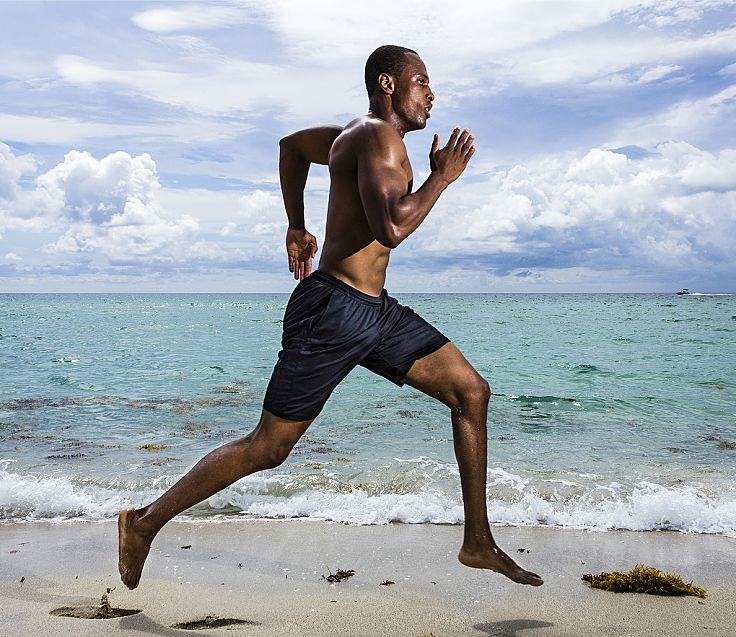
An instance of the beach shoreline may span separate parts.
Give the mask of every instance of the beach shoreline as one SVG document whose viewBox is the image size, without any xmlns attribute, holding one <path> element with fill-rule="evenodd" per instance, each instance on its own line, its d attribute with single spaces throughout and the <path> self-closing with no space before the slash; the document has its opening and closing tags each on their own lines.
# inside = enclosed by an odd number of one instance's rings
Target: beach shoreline
<svg viewBox="0 0 736 637">
<path fill-rule="evenodd" d="M 114 522 L 15 523 L 0 526 L 0 595 L 5 635 L 192 634 L 171 626 L 215 616 L 249 622 L 215 630 L 236 630 L 245 635 L 436 635 L 612 635 L 731 635 L 736 621 L 736 565 L 732 559 L 736 539 L 723 536 L 656 532 L 596 532 L 530 527 L 495 527 L 498 543 L 525 567 L 540 573 L 546 584 L 538 589 L 517 585 L 496 574 L 464 568 L 455 558 L 462 534 L 460 526 L 395 524 L 375 526 L 353 526 L 310 520 L 261 520 L 241 519 L 204 522 L 172 522 L 156 538 L 138 589 L 129 591 L 120 583 L 116 566 L 116 530 Z M 583 573 L 630 569 L 638 562 L 676 573 L 706 588 L 706 600 L 613 593 L 589 589 L 580 579 Z M 96 604 L 109 587 L 111 606 L 143 611 L 123 618 L 96 620 L 52 616 L 48 613 L 59 607 Z M 324 579 L 339 569 L 355 571 L 355 575 L 337 584 Z"/>
</svg>

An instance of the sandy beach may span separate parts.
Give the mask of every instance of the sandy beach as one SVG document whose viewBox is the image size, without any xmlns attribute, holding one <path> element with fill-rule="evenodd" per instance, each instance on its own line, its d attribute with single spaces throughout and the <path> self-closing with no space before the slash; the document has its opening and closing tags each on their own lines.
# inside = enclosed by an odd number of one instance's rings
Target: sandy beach
<svg viewBox="0 0 736 637">
<path fill-rule="evenodd" d="M 533 528 L 496 528 L 498 542 L 525 565 L 545 577 L 545 585 L 538 589 L 516 585 L 495 574 L 467 569 L 454 559 L 462 528 L 455 526 L 421 525 L 351 526 L 312 521 L 242 520 L 202 523 L 175 522 L 166 527 L 155 543 L 138 589 L 129 592 L 119 581 L 116 568 L 116 534 L 114 522 L 91 522 L 15 524 L 0 526 L 0 632 L 4 635 L 191 635 L 191 631 L 172 626 L 214 617 L 245 622 L 210 630 L 257 636 L 318 635 L 389 635 L 418 637 L 431 633 L 437 637 L 453 635 L 534 636 L 626 635 L 731 637 L 736 634 L 736 540 L 727 537 L 656 532 L 589 532 Z M 677 573 L 707 589 L 705 601 L 692 597 L 671 598 L 590 590 L 580 578 L 583 573 L 628 569 L 640 562 Z M 126 617 L 100 620 L 59 617 L 48 613 L 60 607 L 96 605 L 109 587 L 112 607 L 142 611 Z M 355 575 L 337 584 L 322 578 L 339 570 L 355 570 Z"/>
</svg>

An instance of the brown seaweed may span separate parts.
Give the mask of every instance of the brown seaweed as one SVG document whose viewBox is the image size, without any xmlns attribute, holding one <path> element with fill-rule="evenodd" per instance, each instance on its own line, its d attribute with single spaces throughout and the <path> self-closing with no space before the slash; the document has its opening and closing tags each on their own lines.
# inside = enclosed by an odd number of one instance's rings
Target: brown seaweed
<svg viewBox="0 0 736 637">
<path fill-rule="evenodd" d="M 328 567 L 329 576 L 322 575 L 322 578 L 329 582 L 335 583 L 336 582 L 340 582 L 351 577 L 356 573 L 353 569 L 347 570 L 338 569 L 334 575 Z"/>
<path fill-rule="evenodd" d="M 705 590 L 701 587 L 685 582 L 678 574 L 663 573 L 658 569 L 639 564 L 626 573 L 616 571 L 604 572 L 597 575 L 584 574 L 581 579 L 589 583 L 591 587 L 614 592 L 631 592 L 670 596 L 690 595 L 705 598 Z"/>
</svg>

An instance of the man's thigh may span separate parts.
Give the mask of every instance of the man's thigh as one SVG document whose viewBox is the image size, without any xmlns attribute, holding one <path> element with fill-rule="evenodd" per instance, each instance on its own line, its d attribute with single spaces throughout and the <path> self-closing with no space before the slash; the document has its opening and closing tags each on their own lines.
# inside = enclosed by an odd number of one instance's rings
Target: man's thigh
<svg viewBox="0 0 736 637">
<path fill-rule="evenodd" d="M 430 396 L 436 398 L 452 408 L 458 404 L 460 397 L 467 388 L 473 388 L 486 382 L 452 342 L 449 342 L 436 351 L 415 361 L 404 378 L 404 382 Z"/>
<path fill-rule="evenodd" d="M 322 285 L 313 274 L 299 285 L 305 288 L 310 279 L 315 278 L 317 284 L 303 294 L 303 302 L 289 303 L 284 320 L 283 347 L 268 386 L 264 400 L 264 409 L 280 418 L 298 421 L 312 420 L 318 415 L 334 389 L 374 346 L 380 336 L 376 328 L 377 305 L 364 303 L 334 287 Z"/>
<path fill-rule="evenodd" d="M 449 339 L 410 308 L 400 304 L 393 298 L 386 294 L 379 327 L 380 337 L 371 351 L 360 363 L 365 368 L 390 380 L 400 386 L 404 384 L 404 380 L 413 365 L 419 360 L 437 351 L 448 343 Z"/>
</svg>

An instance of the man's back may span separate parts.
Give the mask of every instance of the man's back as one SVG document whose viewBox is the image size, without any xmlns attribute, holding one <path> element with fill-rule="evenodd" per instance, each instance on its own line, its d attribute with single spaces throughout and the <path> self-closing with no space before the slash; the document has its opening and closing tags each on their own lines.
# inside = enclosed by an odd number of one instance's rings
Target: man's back
<svg viewBox="0 0 736 637">
<path fill-rule="evenodd" d="M 326 234 L 319 268 L 343 280 L 355 288 L 372 295 L 378 295 L 384 286 L 391 247 L 383 244 L 376 238 L 376 232 L 366 214 L 361 191 L 361 173 L 366 165 L 383 164 L 385 169 L 399 173 L 406 186 L 404 194 L 410 192 L 412 180 L 412 171 L 402 139 L 393 127 L 381 119 L 370 114 L 351 121 L 336 139 L 331 148 L 329 159 L 329 168 L 331 181 L 326 228 Z"/>
</svg>

